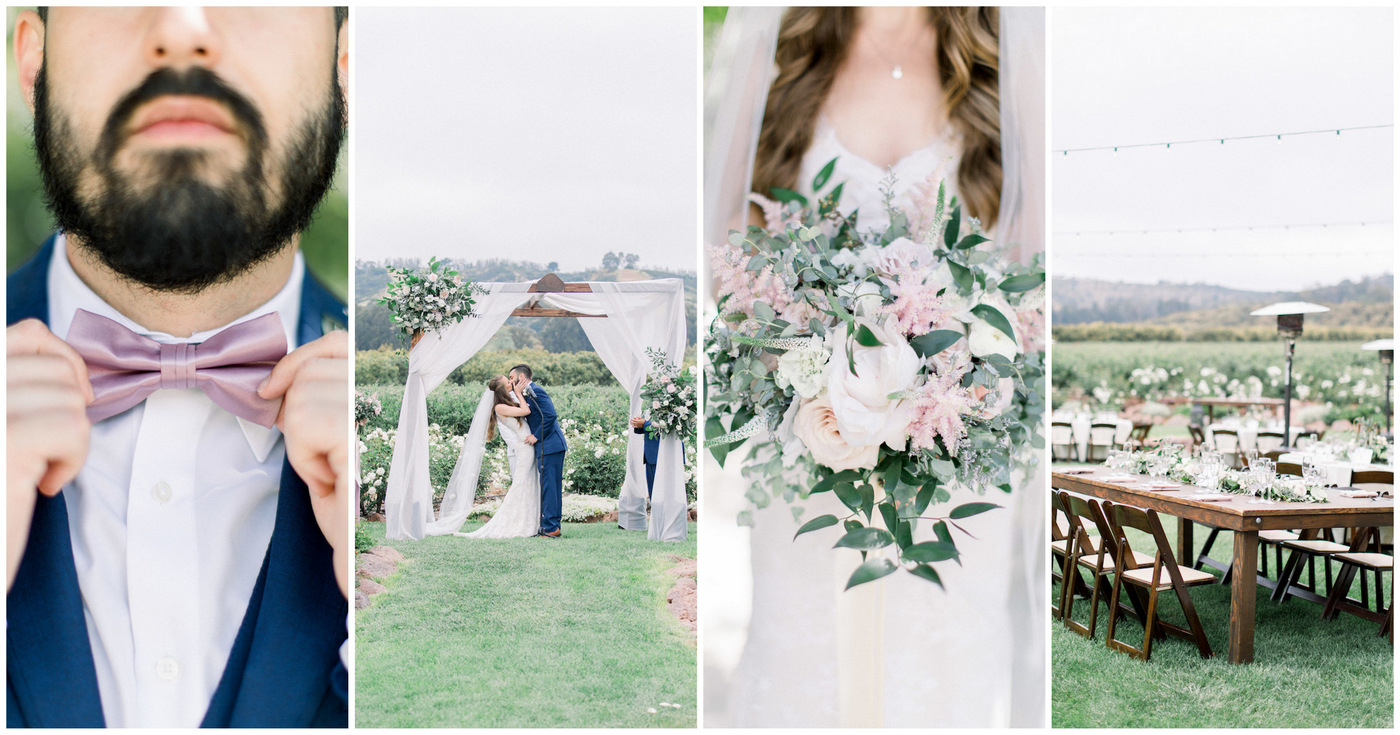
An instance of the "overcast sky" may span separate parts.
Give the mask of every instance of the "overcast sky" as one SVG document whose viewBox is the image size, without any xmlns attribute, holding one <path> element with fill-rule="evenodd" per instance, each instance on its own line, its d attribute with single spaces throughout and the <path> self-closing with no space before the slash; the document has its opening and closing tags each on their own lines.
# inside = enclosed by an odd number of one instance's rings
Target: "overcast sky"
<svg viewBox="0 0 1400 735">
<path fill-rule="evenodd" d="M 1052 153 L 1051 264 L 1054 275 L 1092 277 L 1131 282 L 1203 282 L 1253 289 L 1295 289 L 1393 271 L 1394 225 L 1147 234 L 1071 234 L 1085 231 L 1181 229 L 1393 220 L 1394 129 L 1386 129 L 1268 140 L 1236 141 L 1110 152 Z M 1055 8 L 1050 14 L 1051 146 L 1053 150 L 1393 124 L 1393 27 L 1390 9 L 1281 9 L 1253 8 L 1099 9 Z"/>
<path fill-rule="evenodd" d="M 697 251 L 697 12 L 692 8 L 442 8 L 408 9 L 355 8 L 353 119 L 355 248 L 357 259 L 440 256 L 558 261 L 564 271 L 598 264 L 607 251 L 636 252 L 642 264 L 694 271 Z"/>
</svg>

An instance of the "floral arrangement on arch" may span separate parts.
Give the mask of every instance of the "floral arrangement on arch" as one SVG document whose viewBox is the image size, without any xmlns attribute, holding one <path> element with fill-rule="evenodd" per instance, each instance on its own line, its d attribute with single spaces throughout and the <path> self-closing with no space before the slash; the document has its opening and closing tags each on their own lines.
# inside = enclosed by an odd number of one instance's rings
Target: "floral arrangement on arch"
<svg viewBox="0 0 1400 735">
<path fill-rule="evenodd" d="M 882 231 L 859 231 L 856 212 L 847 217 L 838 211 L 841 184 L 822 194 L 834 169 L 834 159 L 813 180 L 814 203 L 794 191 L 774 190 L 778 202 L 753 194 L 767 224 L 729 233 L 728 242 L 708 249 L 718 288 L 718 313 L 707 339 L 706 434 L 709 449 L 721 464 L 745 440 L 753 449 L 744 459 L 751 503 L 760 508 L 779 498 L 795 504 L 815 493 L 834 492 L 849 513 L 807 519 L 797 536 L 839 525 L 836 546 L 860 551 L 864 560 L 848 580 L 847 589 L 903 570 L 942 585 L 934 564 L 960 557 L 952 531 L 976 534 L 964 519 L 1001 507 L 994 502 L 969 502 L 935 515 L 928 508 L 951 501 L 952 485 L 1010 493 L 1012 467 L 1033 462 L 1032 443 L 1040 447 L 1046 389 L 1043 362 L 1045 272 L 1038 261 L 1027 266 L 1009 261 L 972 218 L 964 222 L 959 203 L 934 179 L 922 183 L 908 212 L 894 206 L 894 175 L 882 184 L 889 225 Z M 930 522 L 934 540 L 914 543 L 916 529 Z"/>
<path fill-rule="evenodd" d="M 448 267 L 434 256 L 426 269 L 388 267 L 389 280 L 385 296 L 376 301 L 387 306 L 396 325 L 415 345 L 424 333 L 435 331 L 459 322 L 471 315 L 478 295 L 484 293 L 480 286 L 463 280 L 457 271 Z"/>
<path fill-rule="evenodd" d="M 649 421 L 648 434 L 654 438 L 662 436 L 672 436 L 684 439 L 694 437 L 696 428 L 697 397 L 694 367 L 683 371 L 677 366 L 669 364 L 665 351 L 648 348 L 646 352 L 652 363 L 652 367 L 641 389 L 642 408 L 647 412 Z"/>
</svg>

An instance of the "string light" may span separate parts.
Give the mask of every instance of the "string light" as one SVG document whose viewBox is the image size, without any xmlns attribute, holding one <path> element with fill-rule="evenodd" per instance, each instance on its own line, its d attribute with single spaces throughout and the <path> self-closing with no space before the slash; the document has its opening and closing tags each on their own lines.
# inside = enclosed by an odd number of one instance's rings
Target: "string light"
<svg viewBox="0 0 1400 735">
<path fill-rule="evenodd" d="M 1348 127 L 1254 135 L 1216 137 L 1149 143 L 1126 144 L 1060 149 L 1055 150 L 1065 156 L 1072 152 L 1078 153 L 1085 152 L 1110 151 L 1117 155 L 1120 149 L 1141 148 L 1162 148 L 1169 151 L 1174 145 L 1178 146 L 1197 143 L 1213 143 L 1218 141 L 1219 145 L 1224 145 L 1226 141 L 1235 141 L 1274 138 L 1278 144 L 1282 143 L 1284 137 L 1289 137 L 1333 133 L 1335 137 L 1340 136 L 1343 131 L 1355 131 L 1394 128 L 1393 124 Z"/>
<path fill-rule="evenodd" d="M 1246 225 L 1186 228 L 1162 228 L 1152 229 L 1126 228 L 1107 230 L 1058 231 L 1053 234 L 1057 237 L 1074 237 L 1090 235 L 1139 235 L 1164 233 L 1211 232 L 1269 230 L 1286 230 L 1337 227 L 1362 227 L 1393 224 L 1391 220 L 1376 220 L 1370 221 L 1315 223 L 1300 223 L 1265 225 Z"/>
</svg>

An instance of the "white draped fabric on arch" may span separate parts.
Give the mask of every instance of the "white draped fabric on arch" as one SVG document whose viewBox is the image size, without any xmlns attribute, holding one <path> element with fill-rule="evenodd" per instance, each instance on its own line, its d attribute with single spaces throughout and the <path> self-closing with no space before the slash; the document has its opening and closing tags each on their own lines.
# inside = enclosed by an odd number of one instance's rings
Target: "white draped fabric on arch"
<svg viewBox="0 0 1400 735">
<path fill-rule="evenodd" d="M 427 395 L 444 381 L 451 372 L 480 351 L 517 308 L 532 305 L 606 317 L 578 319 L 599 357 L 630 396 L 630 416 L 643 415 L 640 392 L 651 364 L 647 349 L 664 350 L 669 361 L 678 366 L 687 347 L 683 282 L 677 278 L 627 282 L 588 282 L 591 293 L 531 292 L 533 283 L 480 283 L 486 293 L 478 298 L 473 317 L 426 335 L 410 351 L 408 376 L 403 397 L 385 499 L 386 536 L 391 539 L 413 539 L 454 533 L 465 521 L 475 495 L 475 487 L 455 487 L 460 477 L 476 477 L 476 472 L 464 468 L 481 459 L 463 452 L 449 482 L 440 511 L 435 515 L 429 469 Z M 628 530 L 646 530 L 651 540 L 685 540 L 688 515 L 682 442 L 678 437 L 663 437 L 660 441 L 650 520 L 646 511 L 647 494 L 642 437 L 627 428 L 626 477 L 618 499 L 619 525 Z"/>
</svg>

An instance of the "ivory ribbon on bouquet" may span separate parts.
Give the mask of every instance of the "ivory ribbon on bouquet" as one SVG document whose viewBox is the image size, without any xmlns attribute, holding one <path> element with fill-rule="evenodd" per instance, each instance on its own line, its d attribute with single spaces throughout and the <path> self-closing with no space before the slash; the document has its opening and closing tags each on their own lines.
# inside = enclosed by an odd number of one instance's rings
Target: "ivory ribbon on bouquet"
<svg viewBox="0 0 1400 735">
<path fill-rule="evenodd" d="M 884 631 L 886 580 L 882 579 L 849 590 L 845 589 L 846 581 L 861 561 L 857 558 L 851 566 L 839 565 L 835 589 L 837 600 L 836 612 L 839 727 L 850 728 L 883 727 L 884 659 Z"/>
</svg>

